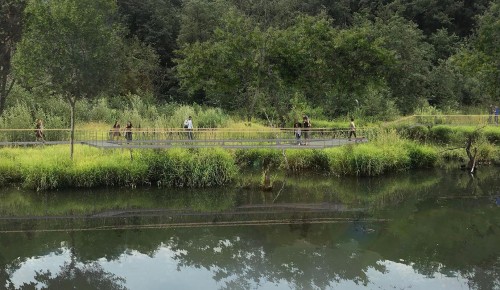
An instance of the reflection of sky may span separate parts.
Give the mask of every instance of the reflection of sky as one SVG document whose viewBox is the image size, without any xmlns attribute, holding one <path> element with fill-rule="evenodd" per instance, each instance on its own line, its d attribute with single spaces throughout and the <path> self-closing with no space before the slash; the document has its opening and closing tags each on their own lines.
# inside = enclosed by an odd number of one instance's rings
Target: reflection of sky
<svg viewBox="0 0 500 290">
<path fill-rule="evenodd" d="M 219 282 L 213 281 L 213 272 L 204 268 L 184 267 L 177 269 L 177 262 L 173 259 L 174 253 L 171 249 L 165 246 L 161 246 L 153 257 L 142 254 L 134 250 L 122 254 L 117 260 L 109 261 L 103 258 L 97 261 L 105 271 L 126 279 L 126 287 L 132 290 L 141 289 L 218 289 L 225 286 L 224 280 Z M 381 272 L 371 267 L 366 271 L 369 281 L 368 285 L 359 285 L 352 281 L 332 282 L 330 289 L 410 289 L 414 290 L 443 289 L 467 289 L 467 281 L 463 276 L 449 277 L 436 273 L 432 279 L 417 273 L 411 266 L 391 261 L 378 261 L 381 265 L 385 266 L 386 272 Z M 13 275 L 12 280 L 17 288 L 23 283 L 34 282 L 35 271 L 50 270 L 52 274 L 57 273 L 63 264 L 70 261 L 70 252 L 68 248 L 61 248 L 59 252 L 44 256 L 27 259 Z M 252 289 L 289 289 L 294 286 L 282 281 L 276 283 L 263 280 L 258 286 L 251 281 Z"/>
</svg>

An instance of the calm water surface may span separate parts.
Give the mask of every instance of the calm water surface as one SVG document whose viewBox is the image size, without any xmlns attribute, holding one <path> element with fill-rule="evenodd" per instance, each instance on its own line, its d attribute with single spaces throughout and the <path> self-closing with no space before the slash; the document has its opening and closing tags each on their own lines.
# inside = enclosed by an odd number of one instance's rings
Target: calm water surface
<svg viewBox="0 0 500 290">
<path fill-rule="evenodd" d="M 426 289 L 500 289 L 500 208 L 495 197 L 500 197 L 500 180 L 498 168 L 484 168 L 473 177 L 460 170 L 415 172 L 376 178 L 341 178 L 321 176 L 273 176 L 274 188 L 268 192 L 261 191 L 255 186 L 261 178 L 260 174 L 249 174 L 235 185 L 223 189 L 197 190 L 130 189 L 36 193 L 14 188 L 0 190 L 0 289 Z"/>
</svg>

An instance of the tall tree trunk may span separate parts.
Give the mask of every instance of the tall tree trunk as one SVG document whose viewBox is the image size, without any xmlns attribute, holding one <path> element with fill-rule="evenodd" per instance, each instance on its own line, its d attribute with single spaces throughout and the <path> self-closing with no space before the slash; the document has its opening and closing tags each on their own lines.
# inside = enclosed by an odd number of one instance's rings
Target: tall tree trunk
<svg viewBox="0 0 500 290">
<path fill-rule="evenodd" d="M 5 109 L 5 107 L 6 99 L 12 89 L 13 86 L 15 82 L 15 80 L 11 80 L 10 84 L 8 83 L 8 79 L 9 79 L 8 75 L 4 75 L 0 76 L 0 117 Z"/>
</svg>

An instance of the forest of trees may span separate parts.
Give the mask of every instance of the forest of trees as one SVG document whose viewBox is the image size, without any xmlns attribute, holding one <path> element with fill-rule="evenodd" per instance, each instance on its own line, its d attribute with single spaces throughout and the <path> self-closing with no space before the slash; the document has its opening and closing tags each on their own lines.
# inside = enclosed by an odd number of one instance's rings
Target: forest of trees
<svg viewBox="0 0 500 290">
<path fill-rule="evenodd" d="M 0 0 L 0 115 L 8 105 L 9 94 L 18 86 L 32 93 L 42 95 L 59 94 L 73 106 L 78 99 L 92 99 L 97 96 L 118 96 L 130 93 L 151 93 L 158 104 L 170 102 L 214 106 L 245 117 L 282 116 L 296 106 L 309 106 L 330 119 L 356 110 L 367 116 L 384 117 L 412 113 L 418 108 L 430 105 L 442 110 L 456 110 L 466 107 L 486 107 L 500 103 L 500 0 L 379 0 L 375 1 L 355 0 L 53 0 L 40 1 L 20 0 Z"/>
</svg>

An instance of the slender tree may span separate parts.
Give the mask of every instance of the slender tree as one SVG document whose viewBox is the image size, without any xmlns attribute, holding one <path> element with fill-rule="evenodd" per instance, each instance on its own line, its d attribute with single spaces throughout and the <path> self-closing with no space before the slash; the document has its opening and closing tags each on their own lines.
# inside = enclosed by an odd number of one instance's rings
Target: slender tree
<svg viewBox="0 0 500 290">
<path fill-rule="evenodd" d="M 55 93 L 63 95 L 70 105 L 71 116 L 70 155 L 73 159 L 73 152 L 75 121 L 75 104 L 80 99 L 94 97 L 114 87 L 122 69 L 124 56 L 122 48 L 122 42 L 115 25 L 116 8 L 113 0 L 49 0 L 45 1 L 30 1 L 27 6 L 26 13 L 27 24 L 25 33 L 18 46 L 14 59 L 15 72 L 25 84 L 32 86 L 39 85 L 46 87 Z"/>
<path fill-rule="evenodd" d="M 23 11 L 25 4 L 25 0 L 2 0 L 0 3 L 0 116 L 5 108 L 6 99 L 10 92 L 14 84 L 14 80 L 11 74 L 11 60 L 15 47 L 21 36 L 22 30 Z"/>
</svg>

